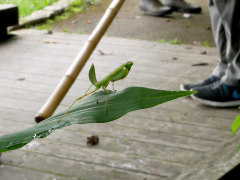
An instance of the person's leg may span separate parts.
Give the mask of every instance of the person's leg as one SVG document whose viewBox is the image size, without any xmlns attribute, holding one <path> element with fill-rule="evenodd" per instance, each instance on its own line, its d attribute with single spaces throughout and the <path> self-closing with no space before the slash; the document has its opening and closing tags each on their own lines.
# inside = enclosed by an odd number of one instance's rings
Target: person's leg
<svg viewBox="0 0 240 180">
<path fill-rule="evenodd" d="M 184 0 L 164 0 L 162 1 L 163 5 L 170 7 L 175 11 L 190 13 L 200 13 L 202 10 L 203 9 L 199 6 L 189 3 Z"/>
<path fill-rule="evenodd" d="M 139 4 L 139 9 L 143 12 L 149 15 L 154 16 L 163 16 L 169 14 L 173 13 L 172 12 L 172 9 L 169 7 L 165 6 L 158 0 L 140 0 L 138 6 Z"/>
<path fill-rule="evenodd" d="M 211 22 L 214 39 L 220 55 L 220 60 L 219 60 L 217 65 L 213 71 L 211 76 L 203 81 L 198 83 L 194 83 L 184 84 L 180 85 L 180 90 L 189 90 L 193 88 L 205 86 L 217 82 L 215 81 L 219 81 L 225 74 L 225 72 L 227 68 L 226 51 L 227 43 L 226 36 L 222 20 L 216 6 L 215 6 L 211 0 L 209 2 L 209 9 Z"/>
<path fill-rule="evenodd" d="M 240 6 L 240 1 L 238 0 L 233 0 L 224 2 L 219 2 L 215 0 L 219 11 L 221 13 L 221 17 L 223 21 L 224 27 L 226 31 L 227 44 L 226 53 L 226 57 L 228 65 L 225 75 L 222 78 L 223 83 L 230 86 L 240 86 L 240 12 L 239 14 Z"/>
<path fill-rule="evenodd" d="M 220 55 L 220 58 L 217 65 L 214 70 L 213 69 L 212 75 L 219 78 L 223 77 L 227 68 L 226 50 L 227 46 L 227 41 L 226 34 L 223 23 L 218 10 L 216 6 L 213 2 L 214 1 L 210 0 L 209 5 L 209 10 L 210 14 L 211 24 L 214 40 Z"/>
<path fill-rule="evenodd" d="M 220 81 L 217 82 L 210 85 L 201 87 L 193 88 L 197 93 L 192 95 L 193 99 L 205 104 L 212 106 L 220 107 L 235 106 L 240 106 L 240 32 L 240 13 L 238 12 L 240 8 L 240 0 L 223 1 L 213 0 L 213 3 L 217 10 L 221 18 L 225 33 L 226 37 L 226 42 L 227 42 L 225 50 L 227 66 L 225 73 L 222 77 Z"/>
</svg>

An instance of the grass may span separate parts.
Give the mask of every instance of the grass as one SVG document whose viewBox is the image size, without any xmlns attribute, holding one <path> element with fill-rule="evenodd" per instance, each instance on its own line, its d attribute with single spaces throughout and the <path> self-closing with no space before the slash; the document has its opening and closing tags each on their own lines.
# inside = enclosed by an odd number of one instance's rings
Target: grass
<svg viewBox="0 0 240 180">
<path fill-rule="evenodd" d="M 204 41 L 204 42 L 202 46 L 206 47 L 210 47 L 210 45 L 208 41 Z"/>
<path fill-rule="evenodd" d="M 42 9 L 46 6 L 50 5 L 59 0 L 0 0 L 0 4 L 14 4 L 18 6 L 19 12 L 19 18 L 24 17 L 31 14 L 33 12 Z"/>
<path fill-rule="evenodd" d="M 81 30 L 80 30 L 75 33 L 79 34 L 85 34 L 85 32 Z"/>
<path fill-rule="evenodd" d="M 183 43 L 182 40 L 178 40 L 177 38 L 173 40 L 167 41 L 164 39 L 158 39 L 157 42 L 164 43 L 177 44 L 182 44 Z"/>
<path fill-rule="evenodd" d="M 71 29 L 67 27 L 62 27 L 62 32 L 66 32 L 65 33 L 69 31 Z"/>
<path fill-rule="evenodd" d="M 46 23 L 43 24 L 37 27 L 38 30 L 49 30 L 49 31 L 53 29 L 54 28 L 50 25 L 55 21 L 51 20 L 47 20 Z"/>
<path fill-rule="evenodd" d="M 45 21 L 46 22 L 42 24 L 37 26 L 36 29 L 43 30 L 52 30 L 53 28 L 52 26 L 54 22 L 56 22 L 62 20 L 68 19 L 70 15 L 71 16 L 74 13 L 78 13 L 82 11 L 83 7 L 82 1 L 80 0 L 75 0 L 77 1 L 73 1 L 68 8 L 65 9 L 64 13 L 58 16 L 54 17 L 54 19 L 50 19 Z M 66 27 L 62 27 L 62 32 L 68 32 L 70 28 Z"/>
</svg>

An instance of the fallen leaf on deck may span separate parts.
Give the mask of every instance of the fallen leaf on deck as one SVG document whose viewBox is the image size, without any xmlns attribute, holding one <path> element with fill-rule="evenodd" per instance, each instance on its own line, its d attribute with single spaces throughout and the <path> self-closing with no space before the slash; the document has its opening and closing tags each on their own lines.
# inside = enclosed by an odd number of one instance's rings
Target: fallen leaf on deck
<svg viewBox="0 0 240 180">
<path fill-rule="evenodd" d="M 78 21 L 74 20 L 73 19 L 72 24 L 76 24 L 77 22 Z"/>
<path fill-rule="evenodd" d="M 89 20 L 86 21 L 87 24 L 91 24 L 91 21 Z"/>
<path fill-rule="evenodd" d="M 26 79 L 24 77 L 22 78 L 15 79 L 21 81 L 22 81 Z"/>
<path fill-rule="evenodd" d="M 192 66 L 201 66 L 210 65 L 207 63 L 195 63 L 197 64 L 192 64 Z"/>
<path fill-rule="evenodd" d="M 201 45 L 201 42 L 197 41 L 194 41 L 193 44 L 196 45 Z"/>
<path fill-rule="evenodd" d="M 101 55 L 112 55 L 113 53 L 114 52 L 106 53 L 100 50 L 97 51 L 99 51 Z"/>
<path fill-rule="evenodd" d="M 205 51 L 203 51 L 199 54 L 207 54 L 207 52 Z"/>
<path fill-rule="evenodd" d="M 54 41 L 50 40 L 41 40 L 38 42 L 45 43 L 49 43 L 47 44 L 51 43 L 56 44 L 59 42 L 52 40 Z"/>
<path fill-rule="evenodd" d="M 143 17 L 141 16 L 135 16 L 135 19 L 139 19 Z"/>
</svg>

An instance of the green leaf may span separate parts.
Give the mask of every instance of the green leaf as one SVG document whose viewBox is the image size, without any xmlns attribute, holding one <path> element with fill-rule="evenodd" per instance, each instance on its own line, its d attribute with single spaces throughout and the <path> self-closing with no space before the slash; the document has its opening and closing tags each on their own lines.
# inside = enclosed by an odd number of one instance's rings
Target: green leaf
<svg viewBox="0 0 240 180">
<path fill-rule="evenodd" d="M 20 148 L 36 138 L 42 138 L 46 137 L 54 131 L 61 128 L 74 124 L 97 123 L 104 123 L 112 121 L 117 119 L 129 112 L 137 110 L 142 109 L 150 108 L 168 101 L 195 93 L 194 91 L 166 91 L 162 90 L 150 89 L 142 87 L 130 87 L 118 92 L 110 91 L 107 107 L 107 112 L 105 115 L 105 102 L 107 95 L 105 91 L 100 91 L 93 94 L 77 104 L 71 108 L 64 118 L 60 121 L 61 116 L 66 112 L 64 111 L 53 116 L 30 128 L 17 132 L 0 137 L 0 153 L 6 151 Z"/>
<path fill-rule="evenodd" d="M 240 115 L 238 115 L 234 120 L 234 121 L 231 127 L 232 128 L 232 132 L 235 136 L 237 130 L 240 125 Z"/>
</svg>

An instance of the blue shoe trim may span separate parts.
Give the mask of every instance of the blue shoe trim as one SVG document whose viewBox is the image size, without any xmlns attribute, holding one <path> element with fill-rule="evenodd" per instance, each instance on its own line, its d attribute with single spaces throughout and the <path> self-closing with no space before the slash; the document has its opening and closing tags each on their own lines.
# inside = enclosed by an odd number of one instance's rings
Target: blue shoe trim
<svg viewBox="0 0 240 180">
<path fill-rule="evenodd" d="M 227 96 L 228 93 L 230 95 L 228 86 L 223 84 L 223 88 L 224 92 Z"/>
<path fill-rule="evenodd" d="M 214 76 L 212 76 L 210 80 L 213 84 L 216 80 Z"/>
<path fill-rule="evenodd" d="M 235 89 L 232 95 L 234 99 L 240 99 L 240 95 L 237 91 L 237 89 Z"/>
</svg>

